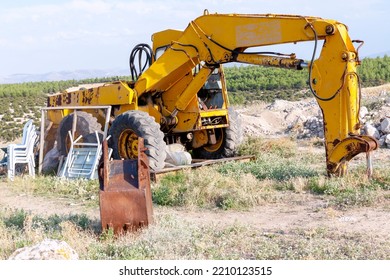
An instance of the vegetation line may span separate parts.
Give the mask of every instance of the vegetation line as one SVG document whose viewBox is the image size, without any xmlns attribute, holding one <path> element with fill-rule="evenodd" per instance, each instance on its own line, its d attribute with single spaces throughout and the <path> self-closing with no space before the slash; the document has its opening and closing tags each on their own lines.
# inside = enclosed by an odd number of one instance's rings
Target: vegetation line
<svg viewBox="0 0 390 280">
<path fill-rule="evenodd" d="M 276 99 L 293 100 L 297 100 L 311 96 L 307 86 L 307 71 L 297 71 L 284 69 L 253 66 L 239 67 L 225 67 L 227 86 L 230 102 L 237 105 L 249 103 L 255 101 L 262 101 L 271 102 Z M 40 108 L 46 105 L 46 95 L 52 93 L 62 91 L 70 87 L 82 84 L 105 82 L 116 80 L 129 80 L 130 77 L 123 76 L 117 77 L 93 78 L 89 79 L 46 82 L 30 82 L 15 84 L 0 84 L 0 132 L 0 140 L 5 141 L 11 141 L 20 136 L 25 118 L 32 118 L 38 125 L 40 117 Z M 362 86 L 372 86 L 379 85 L 390 82 L 390 57 L 386 56 L 375 58 L 366 58 L 362 60 L 362 64 L 358 69 Z"/>
</svg>

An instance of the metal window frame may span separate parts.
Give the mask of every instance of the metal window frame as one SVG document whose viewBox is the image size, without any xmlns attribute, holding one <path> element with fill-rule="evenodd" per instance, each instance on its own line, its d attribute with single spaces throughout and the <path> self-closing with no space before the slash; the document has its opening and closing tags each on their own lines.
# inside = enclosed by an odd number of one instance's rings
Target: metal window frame
<svg viewBox="0 0 390 280">
<path fill-rule="evenodd" d="M 77 116 L 77 110 L 94 109 L 105 109 L 106 111 L 105 121 L 103 135 L 103 140 L 107 138 L 108 131 L 108 127 L 110 119 L 112 106 L 59 106 L 57 107 L 45 107 L 41 108 L 41 117 L 40 140 L 39 158 L 38 169 L 38 174 L 42 173 L 43 156 L 45 133 L 45 112 L 52 110 L 73 110 L 73 113 Z M 73 136 L 76 128 L 77 117 L 73 118 L 72 131 Z"/>
</svg>

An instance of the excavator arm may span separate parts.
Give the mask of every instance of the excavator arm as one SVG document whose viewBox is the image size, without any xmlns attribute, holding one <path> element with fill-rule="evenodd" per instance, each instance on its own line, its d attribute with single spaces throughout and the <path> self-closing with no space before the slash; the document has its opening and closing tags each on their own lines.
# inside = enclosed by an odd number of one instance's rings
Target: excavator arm
<svg viewBox="0 0 390 280">
<path fill-rule="evenodd" d="M 360 98 L 359 78 L 356 71 L 359 62 L 358 53 L 349 36 L 345 25 L 336 21 L 313 17 L 268 14 L 264 15 L 212 14 L 207 13 L 191 22 L 178 38 L 170 43 L 169 48 L 138 78 L 133 89 L 138 99 L 144 95 L 155 96 L 161 93 L 170 91 L 180 81 L 190 74 L 196 67 L 200 67 L 200 71 L 194 76 L 182 90 L 166 118 L 168 122 L 173 122 L 178 112 L 185 110 L 215 68 L 222 64 L 233 62 L 238 62 L 259 65 L 298 69 L 309 67 L 309 86 L 323 113 L 327 171 L 329 175 L 343 175 L 346 171 L 348 161 L 362 152 L 369 154 L 378 147 L 377 141 L 371 137 L 360 134 L 361 125 L 359 120 Z M 302 42 L 303 41 L 314 41 L 313 58 L 308 64 L 292 55 L 283 55 L 276 53 L 264 52 L 245 52 L 248 48 L 274 45 L 278 44 Z M 316 60 L 314 55 L 319 39 L 324 41 L 319 57 Z"/>
</svg>

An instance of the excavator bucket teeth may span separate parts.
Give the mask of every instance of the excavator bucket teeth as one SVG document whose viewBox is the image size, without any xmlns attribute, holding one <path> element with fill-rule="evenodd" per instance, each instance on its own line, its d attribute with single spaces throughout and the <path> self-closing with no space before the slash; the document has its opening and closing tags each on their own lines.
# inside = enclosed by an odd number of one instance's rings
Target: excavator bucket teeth
<svg viewBox="0 0 390 280">
<path fill-rule="evenodd" d="M 116 160 L 109 160 L 107 141 L 103 141 L 103 161 L 100 165 L 99 170 L 100 196 L 100 211 L 102 230 L 108 229 L 112 229 L 116 235 L 129 231 L 135 231 L 152 223 L 153 219 L 152 200 L 151 195 L 149 166 L 147 157 L 144 152 L 145 151 L 143 139 L 139 137 L 138 148 L 138 159 Z"/>
</svg>

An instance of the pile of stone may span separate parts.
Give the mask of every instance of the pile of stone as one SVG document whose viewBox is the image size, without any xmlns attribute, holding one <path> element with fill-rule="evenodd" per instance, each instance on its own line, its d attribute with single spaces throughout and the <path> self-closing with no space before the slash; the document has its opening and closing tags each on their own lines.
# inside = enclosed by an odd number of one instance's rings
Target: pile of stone
<svg viewBox="0 0 390 280">
<path fill-rule="evenodd" d="M 386 117 L 380 120 L 380 122 L 376 124 L 366 123 L 363 130 L 365 134 L 373 137 L 377 139 L 381 148 L 382 147 L 390 148 L 390 117 Z"/>
<path fill-rule="evenodd" d="M 312 109 L 310 113 L 317 111 L 317 113 L 313 115 L 314 114 L 304 114 L 304 111 L 296 117 L 287 127 L 286 134 L 295 134 L 298 139 L 319 138 L 324 138 L 323 119 L 321 110 L 316 110 Z"/>
<path fill-rule="evenodd" d="M 362 129 L 362 134 L 368 135 L 378 140 L 380 147 L 385 148 L 390 148 L 390 121 L 389 112 L 388 108 L 390 104 L 390 102 L 386 101 L 381 109 L 375 110 L 369 112 L 366 107 L 362 106 L 360 112 L 360 120 L 364 125 Z"/>
<path fill-rule="evenodd" d="M 382 118 L 377 121 L 373 121 L 378 113 L 379 112 L 373 112 L 369 113 L 367 108 L 363 105 L 360 110 L 360 114 L 359 116 L 360 120 L 363 125 L 362 130 L 362 134 L 368 135 L 373 137 L 378 140 L 380 147 L 385 148 L 390 148 L 390 116 L 386 116 Z M 302 123 L 298 130 L 297 138 L 302 139 L 313 138 L 315 137 L 320 138 L 324 138 L 323 123 L 323 118 L 320 110 L 316 116 L 307 117 Z M 287 130 L 292 129 L 293 125 L 290 125 Z"/>
<path fill-rule="evenodd" d="M 323 121 L 322 115 L 320 116 L 315 116 L 307 118 L 303 123 L 303 127 L 299 132 L 298 137 L 299 139 L 312 138 L 324 138 Z"/>
</svg>

